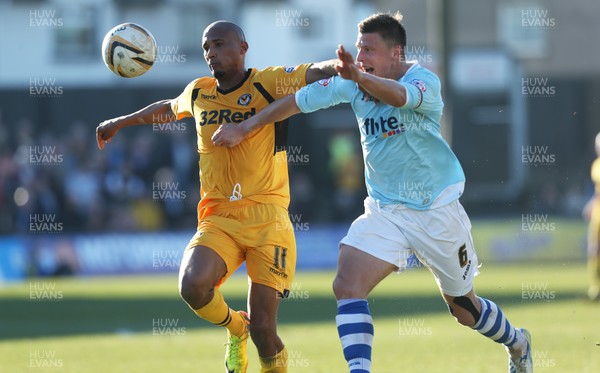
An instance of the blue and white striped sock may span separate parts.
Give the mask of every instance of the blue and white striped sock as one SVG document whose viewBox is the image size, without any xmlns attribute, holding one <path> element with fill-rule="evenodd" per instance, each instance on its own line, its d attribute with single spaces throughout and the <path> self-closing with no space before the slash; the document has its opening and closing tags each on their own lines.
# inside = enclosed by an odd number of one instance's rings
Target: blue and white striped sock
<svg viewBox="0 0 600 373">
<path fill-rule="evenodd" d="M 338 301 L 338 313 L 336 317 L 336 323 L 345 358 L 347 362 L 351 373 L 371 373 L 371 355 L 374 332 L 373 323 L 367 300 L 363 299 L 345 299 Z"/>
<path fill-rule="evenodd" d="M 479 297 L 481 304 L 480 318 L 473 327 L 476 331 L 498 343 L 501 343 L 510 349 L 515 349 L 520 350 L 526 346 L 526 340 L 523 336 L 522 333 L 513 327 L 497 305 L 493 302 L 487 299 Z"/>
</svg>

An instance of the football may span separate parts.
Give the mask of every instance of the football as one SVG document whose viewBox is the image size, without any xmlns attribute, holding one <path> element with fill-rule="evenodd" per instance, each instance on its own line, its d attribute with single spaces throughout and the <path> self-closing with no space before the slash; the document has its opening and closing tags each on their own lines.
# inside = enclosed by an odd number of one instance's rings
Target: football
<svg viewBox="0 0 600 373">
<path fill-rule="evenodd" d="M 156 57 L 157 49 L 156 43 L 154 38 L 150 32 L 142 26 L 132 23 L 123 23 L 111 29 L 106 35 L 103 40 L 102 47 L 102 57 L 105 64 L 111 71 L 119 76 L 127 78 L 131 78 L 139 76 L 147 72 L 153 65 Z"/>
</svg>

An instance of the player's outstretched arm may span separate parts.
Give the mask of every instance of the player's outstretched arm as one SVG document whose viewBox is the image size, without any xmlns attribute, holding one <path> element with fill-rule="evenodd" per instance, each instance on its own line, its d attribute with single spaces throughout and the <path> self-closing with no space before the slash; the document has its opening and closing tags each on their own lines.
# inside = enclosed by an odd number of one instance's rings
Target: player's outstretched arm
<svg viewBox="0 0 600 373">
<path fill-rule="evenodd" d="M 300 112 L 300 110 L 296 103 L 294 95 L 288 95 L 270 104 L 257 114 L 245 120 L 238 124 L 232 123 L 222 124 L 215 132 L 212 137 L 213 143 L 218 146 L 223 146 L 232 147 L 238 144 L 250 133 L 260 128 L 269 123 L 281 121 Z"/>
<path fill-rule="evenodd" d="M 336 67 L 337 63 L 337 59 L 333 59 L 325 61 L 312 64 L 306 71 L 306 83 L 308 84 L 337 75 Z"/>
<path fill-rule="evenodd" d="M 155 102 L 142 109 L 130 114 L 114 118 L 101 122 L 96 129 L 96 138 L 99 149 L 103 150 L 105 146 L 116 134 L 120 129 L 131 126 L 143 124 L 166 123 L 175 121 L 176 117 L 171 108 L 171 100 L 168 99 Z"/>
<path fill-rule="evenodd" d="M 339 61 L 336 67 L 337 72 L 342 78 L 356 82 L 361 89 L 382 103 L 396 107 L 400 107 L 404 106 L 407 100 L 407 93 L 405 88 L 395 80 L 379 77 L 362 71 L 355 62 L 351 55 L 341 44 L 336 51 Z"/>
</svg>

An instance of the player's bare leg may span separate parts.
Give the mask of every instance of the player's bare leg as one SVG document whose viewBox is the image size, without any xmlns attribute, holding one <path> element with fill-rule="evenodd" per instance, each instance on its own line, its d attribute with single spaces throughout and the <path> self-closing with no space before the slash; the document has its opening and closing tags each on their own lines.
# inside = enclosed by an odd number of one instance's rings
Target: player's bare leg
<svg viewBox="0 0 600 373">
<path fill-rule="evenodd" d="M 204 246 L 197 246 L 186 251 L 182 259 L 179 276 L 179 285 L 180 295 L 198 316 L 216 325 L 226 327 L 228 331 L 228 346 L 226 354 L 226 363 L 227 371 L 235 373 L 245 373 L 247 368 L 246 341 L 248 336 L 247 319 L 244 312 L 237 312 L 229 308 L 217 286 L 227 273 L 227 267 L 222 258 L 213 250 Z"/>
<path fill-rule="evenodd" d="M 341 340 L 345 358 L 348 363 L 350 372 L 371 372 L 371 353 L 373 338 L 373 324 L 366 298 L 376 285 L 391 273 L 398 268 L 390 264 L 360 250 L 348 245 L 342 245 L 340 249 L 337 273 L 333 283 L 333 290 L 338 302 L 338 310 L 336 321 L 339 336 Z"/>
<path fill-rule="evenodd" d="M 215 287 L 226 274 L 227 270 L 226 265 L 222 258 L 213 250 L 204 246 L 197 246 L 184 252 L 180 267 L 179 278 L 179 286 L 180 294 L 184 301 L 193 309 L 198 309 L 203 307 L 213 299 Z"/>
<path fill-rule="evenodd" d="M 336 276 L 333 283 L 333 290 L 337 300 L 356 298 L 365 299 L 377 284 L 398 268 L 391 264 L 381 260 L 363 251 L 348 245 L 342 244 L 340 249 Z"/>
<path fill-rule="evenodd" d="M 492 301 L 478 297 L 473 290 L 462 296 L 452 296 L 442 293 L 443 297 L 447 304 L 450 311 L 459 323 L 474 329 L 483 335 L 498 343 L 502 343 L 506 348 L 509 354 L 509 372 L 522 373 L 526 373 L 533 372 L 533 365 L 531 353 L 531 338 L 527 330 L 514 328 L 506 318 L 498 306 Z"/>
<path fill-rule="evenodd" d="M 257 348 L 261 363 L 261 373 L 283 373 L 287 372 L 287 352 L 281 339 L 277 334 L 277 314 L 280 301 L 280 295 L 277 290 L 261 284 L 251 283 L 248 296 L 248 308 L 250 315 L 251 322 L 250 327 L 250 334 L 253 341 Z"/>
</svg>

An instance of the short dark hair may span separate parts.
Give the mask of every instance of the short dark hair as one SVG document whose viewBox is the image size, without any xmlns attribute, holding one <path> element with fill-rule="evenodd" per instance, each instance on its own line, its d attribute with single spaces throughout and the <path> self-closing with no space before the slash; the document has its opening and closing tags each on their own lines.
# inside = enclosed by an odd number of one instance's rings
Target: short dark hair
<svg viewBox="0 0 600 373">
<path fill-rule="evenodd" d="M 399 11 L 394 14 L 389 13 L 376 13 L 361 21 L 358 25 L 358 29 L 360 33 L 378 33 L 386 43 L 391 46 L 395 45 L 399 45 L 405 48 L 406 44 L 406 31 L 401 23 L 403 16 Z"/>
</svg>

